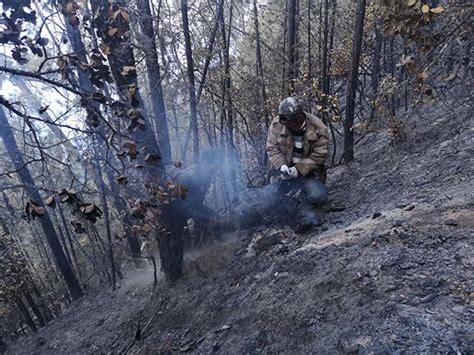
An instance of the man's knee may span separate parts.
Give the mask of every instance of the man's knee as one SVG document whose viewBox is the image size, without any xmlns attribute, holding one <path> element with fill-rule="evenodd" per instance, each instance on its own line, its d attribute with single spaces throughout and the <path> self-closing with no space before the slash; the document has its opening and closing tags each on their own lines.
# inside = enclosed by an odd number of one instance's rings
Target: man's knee
<svg viewBox="0 0 474 355">
<path fill-rule="evenodd" d="M 328 199 L 326 188 L 321 183 L 321 186 L 314 186 L 306 191 L 309 202 L 313 203 L 314 204 L 322 204 L 327 201 L 327 197 Z"/>
</svg>

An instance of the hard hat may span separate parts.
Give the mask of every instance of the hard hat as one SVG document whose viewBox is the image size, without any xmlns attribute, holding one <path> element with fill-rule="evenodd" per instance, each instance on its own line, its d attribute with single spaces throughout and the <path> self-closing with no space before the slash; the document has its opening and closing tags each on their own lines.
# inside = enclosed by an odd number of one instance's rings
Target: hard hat
<svg viewBox="0 0 474 355">
<path fill-rule="evenodd" d="M 286 98 L 280 102 L 279 107 L 279 112 L 280 118 L 284 119 L 285 120 L 292 120 L 298 118 L 298 117 L 303 111 L 303 104 L 301 100 L 299 98 L 295 97 L 288 97 Z"/>
</svg>

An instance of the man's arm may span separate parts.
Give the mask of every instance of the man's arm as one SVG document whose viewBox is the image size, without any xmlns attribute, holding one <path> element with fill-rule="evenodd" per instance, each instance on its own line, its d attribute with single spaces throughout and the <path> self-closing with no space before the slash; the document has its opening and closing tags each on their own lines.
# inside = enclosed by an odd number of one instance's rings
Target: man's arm
<svg viewBox="0 0 474 355">
<path fill-rule="evenodd" d="M 273 168 L 278 169 L 284 164 L 287 164 L 287 160 L 286 157 L 281 150 L 277 143 L 277 138 L 279 133 L 276 130 L 273 123 L 270 126 L 267 137 L 266 145 L 266 149 L 270 163 Z"/>
<path fill-rule="evenodd" d="M 310 153 L 308 157 L 300 160 L 295 166 L 298 171 L 301 175 L 306 176 L 312 173 L 315 169 L 324 164 L 328 154 L 329 141 L 327 129 L 318 135 L 318 139 L 314 142 Z"/>
<path fill-rule="evenodd" d="M 216 218 L 220 216 L 210 208 L 202 204 L 195 204 L 186 198 L 181 200 L 179 204 L 181 210 L 185 213 L 187 217 L 192 219 L 196 222 L 200 224 L 204 224 L 208 222 L 210 218 Z"/>
</svg>

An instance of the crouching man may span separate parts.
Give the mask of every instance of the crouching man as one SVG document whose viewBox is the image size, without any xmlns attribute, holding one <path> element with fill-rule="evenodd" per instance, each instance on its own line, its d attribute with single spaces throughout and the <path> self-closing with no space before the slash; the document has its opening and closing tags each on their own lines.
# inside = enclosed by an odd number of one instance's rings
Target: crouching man
<svg viewBox="0 0 474 355">
<path fill-rule="evenodd" d="M 188 191 L 185 198 L 175 200 L 174 205 L 178 213 L 184 227 L 187 226 L 187 220 L 192 220 L 191 242 L 192 246 L 199 246 L 203 240 L 207 238 L 204 242 L 209 242 L 218 237 L 215 233 L 215 229 L 220 217 L 219 214 L 205 204 L 205 200 L 213 178 L 218 170 L 223 158 L 221 154 L 213 150 L 202 153 L 199 163 L 192 165 L 185 169 L 168 168 L 175 181 L 185 186 Z"/>
<path fill-rule="evenodd" d="M 279 104 L 279 115 L 273 119 L 267 136 L 266 149 L 270 163 L 273 169 L 279 169 L 282 183 L 280 190 L 284 195 L 293 190 L 298 190 L 302 192 L 295 213 L 300 223 L 305 229 L 319 224 L 320 220 L 311 207 L 323 204 L 327 199 L 327 192 L 324 184 L 326 180 L 326 172 L 324 164 L 328 153 L 329 138 L 327 128 L 319 118 L 303 110 L 303 104 L 298 98 L 288 97 Z"/>
</svg>

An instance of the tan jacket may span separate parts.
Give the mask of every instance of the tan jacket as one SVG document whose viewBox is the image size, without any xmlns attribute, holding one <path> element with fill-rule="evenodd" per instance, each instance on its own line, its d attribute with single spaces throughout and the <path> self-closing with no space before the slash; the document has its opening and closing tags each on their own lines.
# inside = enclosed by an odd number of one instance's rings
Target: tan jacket
<svg viewBox="0 0 474 355">
<path fill-rule="evenodd" d="M 304 139 L 304 158 L 299 161 L 295 166 L 300 174 L 304 176 L 308 176 L 312 174 L 318 175 L 325 180 L 324 171 L 324 163 L 328 154 L 329 137 L 327 128 L 321 120 L 314 115 L 305 112 L 306 118 L 306 133 Z M 270 126 L 267 138 L 266 149 L 272 168 L 279 169 L 282 164 L 290 164 L 294 144 L 291 132 L 286 126 L 282 124 L 277 115 L 273 120 Z"/>
</svg>

